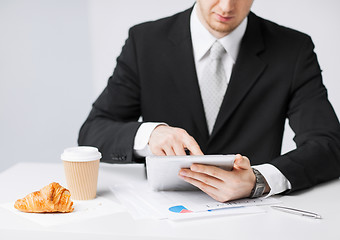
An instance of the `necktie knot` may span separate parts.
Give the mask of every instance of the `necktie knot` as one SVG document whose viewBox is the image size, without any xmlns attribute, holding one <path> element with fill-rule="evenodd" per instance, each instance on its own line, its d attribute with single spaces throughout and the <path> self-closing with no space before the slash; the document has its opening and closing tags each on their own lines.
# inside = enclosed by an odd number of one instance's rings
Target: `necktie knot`
<svg viewBox="0 0 340 240">
<path fill-rule="evenodd" d="M 213 59 L 217 59 L 217 60 L 222 58 L 223 55 L 226 51 L 222 45 L 217 41 L 215 41 L 210 50 L 210 58 Z"/>
</svg>

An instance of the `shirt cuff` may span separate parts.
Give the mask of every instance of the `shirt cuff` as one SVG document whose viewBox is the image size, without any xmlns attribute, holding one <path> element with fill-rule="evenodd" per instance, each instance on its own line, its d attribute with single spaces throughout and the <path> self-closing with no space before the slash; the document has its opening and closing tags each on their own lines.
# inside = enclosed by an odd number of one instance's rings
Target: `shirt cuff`
<svg viewBox="0 0 340 240">
<path fill-rule="evenodd" d="M 152 132 L 157 126 L 162 125 L 168 125 L 165 123 L 145 122 L 147 123 L 142 123 L 137 132 L 135 136 L 134 143 L 134 152 L 135 156 L 140 157 L 145 157 L 151 155 L 153 155 L 149 147 L 148 143 Z"/>
<path fill-rule="evenodd" d="M 273 195 L 278 194 L 285 191 L 289 189 L 291 189 L 291 184 L 287 178 L 274 166 L 270 164 L 261 164 L 263 165 L 252 166 L 256 169 L 263 175 L 267 182 L 271 190 L 270 191 L 266 196 L 263 196 L 266 198 Z"/>
</svg>

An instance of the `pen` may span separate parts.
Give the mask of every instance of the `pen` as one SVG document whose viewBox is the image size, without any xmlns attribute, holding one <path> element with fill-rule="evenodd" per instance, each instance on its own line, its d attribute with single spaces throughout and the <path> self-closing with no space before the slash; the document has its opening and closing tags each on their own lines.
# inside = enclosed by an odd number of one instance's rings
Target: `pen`
<svg viewBox="0 0 340 240">
<path fill-rule="evenodd" d="M 270 206 L 273 208 L 277 210 L 289 213 L 298 215 L 303 216 L 309 217 L 317 219 L 321 219 L 321 216 L 318 214 L 301 210 L 287 207 L 279 206 Z"/>
</svg>

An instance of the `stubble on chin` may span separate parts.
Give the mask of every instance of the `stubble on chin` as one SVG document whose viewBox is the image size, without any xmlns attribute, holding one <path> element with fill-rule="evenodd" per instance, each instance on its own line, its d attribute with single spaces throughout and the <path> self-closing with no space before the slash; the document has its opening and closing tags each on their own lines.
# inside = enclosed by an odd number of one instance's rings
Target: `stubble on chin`
<svg viewBox="0 0 340 240">
<path fill-rule="evenodd" d="M 234 28 L 230 25 L 226 23 L 214 22 L 208 24 L 211 29 L 217 33 L 221 34 L 219 35 L 223 35 L 225 36 L 231 32 L 232 32 Z"/>
</svg>

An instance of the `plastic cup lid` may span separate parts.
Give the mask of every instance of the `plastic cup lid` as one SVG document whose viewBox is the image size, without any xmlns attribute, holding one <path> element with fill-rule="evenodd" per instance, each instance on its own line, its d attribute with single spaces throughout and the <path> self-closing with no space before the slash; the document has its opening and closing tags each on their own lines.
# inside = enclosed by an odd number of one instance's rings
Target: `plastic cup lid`
<svg viewBox="0 0 340 240">
<path fill-rule="evenodd" d="M 92 161 L 101 159 L 102 155 L 101 154 L 98 150 L 97 148 L 88 146 L 78 146 L 80 147 L 76 147 L 66 148 L 62 154 L 61 155 L 61 160 L 65 161 L 80 162 Z"/>
</svg>

